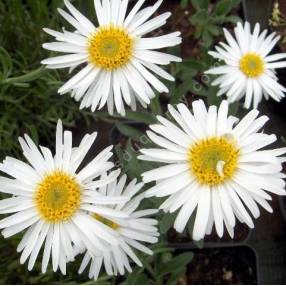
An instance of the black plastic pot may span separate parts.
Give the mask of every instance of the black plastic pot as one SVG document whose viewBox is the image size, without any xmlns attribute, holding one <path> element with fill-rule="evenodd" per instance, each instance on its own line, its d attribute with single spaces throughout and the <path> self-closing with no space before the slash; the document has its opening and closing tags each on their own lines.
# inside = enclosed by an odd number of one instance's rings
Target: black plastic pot
<svg viewBox="0 0 286 286">
<path fill-rule="evenodd" d="M 260 23 L 263 29 L 268 27 L 268 20 L 271 14 L 272 10 L 273 0 L 242 0 L 243 9 L 245 20 L 249 21 L 252 26 L 253 26 L 258 22 Z"/>
<path fill-rule="evenodd" d="M 286 223 L 286 204 L 285 197 L 279 197 L 279 203 L 280 209 L 282 216 Z"/>
<path fill-rule="evenodd" d="M 248 244 L 247 243 L 251 238 L 252 230 L 245 226 L 246 235 L 242 237 L 237 237 L 237 236 L 233 239 L 230 238 L 226 232 L 222 238 L 219 238 L 215 232 L 215 230 L 213 230 L 213 234 L 210 236 L 206 236 L 203 245 L 203 247 L 211 248 L 230 247 L 234 247 L 244 245 Z M 170 238 L 169 238 L 170 244 L 173 247 L 179 248 L 182 247 L 184 248 L 189 247 L 193 249 L 194 249 L 198 248 L 197 243 L 194 243 L 189 235 L 182 236 L 182 235 L 176 233 L 174 229 L 169 230 L 169 236 L 170 237 L 170 233 L 172 234 L 171 238 Z M 237 230 L 236 228 L 236 233 L 238 233 Z"/>
</svg>

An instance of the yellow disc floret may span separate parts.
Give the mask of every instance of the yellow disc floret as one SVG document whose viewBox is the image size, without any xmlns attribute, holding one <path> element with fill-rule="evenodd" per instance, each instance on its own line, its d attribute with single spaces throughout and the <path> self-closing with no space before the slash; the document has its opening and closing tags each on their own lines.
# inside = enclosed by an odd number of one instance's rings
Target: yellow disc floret
<svg viewBox="0 0 286 286">
<path fill-rule="evenodd" d="M 106 218 L 102 217 L 102 216 L 97 214 L 93 214 L 93 218 L 94 218 L 102 223 L 115 230 L 120 226 L 116 223 Z"/>
<path fill-rule="evenodd" d="M 264 73 L 265 67 L 264 61 L 261 56 L 255 53 L 246 53 L 241 59 L 239 65 L 240 69 L 247 77 L 254 78 L 258 77 Z"/>
<path fill-rule="evenodd" d="M 199 182 L 200 184 L 205 185 L 213 186 L 218 185 L 222 183 L 226 180 L 232 177 L 237 167 L 239 152 L 234 141 L 226 137 L 222 136 L 223 137 L 214 137 L 202 140 L 192 145 L 189 151 L 188 155 L 188 159 L 192 173 Z"/>
<path fill-rule="evenodd" d="M 81 190 L 80 186 L 73 177 L 61 171 L 55 171 L 45 176 L 41 183 L 38 186 L 35 197 L 36 205 L 39 212 L 42 217 L 47 221 L 51 223 L 55 223 L 63 221 L 70 219 L 79 208 L 80 204 L 81 196 Z"/>
<path fill-rule="evenodd" d="M 133 49 L 134 41 L 124 29 L 122 28 L 111 26 L 106 26 L 98 29 L 89 39 L 88 47 L 89 61 L 97 67 L 110 71 L 121 67 L 125 65 L 129 62 L 131 58 L 133 53 Z"/>
</svg>

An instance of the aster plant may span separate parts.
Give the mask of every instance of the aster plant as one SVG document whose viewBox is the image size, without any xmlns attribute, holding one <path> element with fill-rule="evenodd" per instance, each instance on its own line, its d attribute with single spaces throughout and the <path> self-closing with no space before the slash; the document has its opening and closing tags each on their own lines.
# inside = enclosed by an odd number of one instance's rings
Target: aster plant
<svg viewBox="0 0 286 286">
<path fill-rule="evenodd" d="M 149 20 L 157 10 L 164 0 L 157 1 L 154 5 L 140 10 L 145 0 L 139 0 L 127 14 L 128 0 L 94 1 L 95 10 L 99 26 L 96 26 L 76 9 L 68 0 L 63 0 L 69 12 L 59 9 L 61 16 L 71 24 L 76 31 L 70 32 L 66 30 L 59 32 L 49 29 L 43 29 L 55 38 L 57 42 L 43 44 L 44 49 L 65 53 L 67 55 L 50 58 L 42 61 L 49 69 L 68 68 L 74 69 L 82 64 L 86 65 L 79 72 L 65 83 L 59 90 L 60 94 L 71 92 L 71 96 L 81 101 L 80 108 L 90 107 L 92 110 L 101 109 L 107 104 L 109 113 L 113 115 L 114 104 L 118 113 L 125 115 L 125 104 L 131 106 L 132 110 L 136 110 L 137 103 L 146 108 L 151 99 L 155 97 L 154 89 L 159 92 L 168 92 L 167 86 L 156 77 L 174 81 L 173 77 L 159 66 L 181 61 L 179 57 L 156 51 L 163 48 L 175 46 L 181 43 L 180 31 L 156 37 L 146 37 L 145 35 L 164 25 L 172 13 L 167 12 Z"/>
<path fill-rule="evenodd" d="M 224 33 L 227 43 L 222 42 L 216 47 L 216 51 L 210 51 L 209 54 L 215 58 L 222 61 L 226 64 L 206 71 L 207 74 L 214 74 L 219 76 L 212 84 L 220 87 L 218 97 L 225 94 L 230 102 L 234 102 L 244 98 L 244 107 L 248 109 L 252 106 L 256 109 L 264 96 L 267 99 L 271 98 L 278 102 L 284 97 L 285 88 L 278 81 L 275 70 L 286 67 L 286 61 L 282 60 L 286 58 L 286 53 L 269 54 L 281 38 L 273 32 L 267 36 L 268 30 L 261 31 L 260 24 L 257 22 L 252 33 L 249 22 L 245 22 L 244 26 L 239 22 L 234 30 L 234 38 L 227 29 L 224 29 Z"/>
<path fill-rule="evenodd" d="M 206 107 L 202 100 L 193 102 L 193 113 L 183 104 L 179 104 L 176 108 L 169 105 L 169 111 L 176 124 L 165 118 L 158 115 L 159 124 L 151 125 L 151 131 L 146 132 L 150 139 L 161 148 L 141 149 L 141 160 L 160 162 L 165 166 L 143 173 L 143 182 L 157 181 L 155 185 L 146 192 L 146 196 L 168 197 L 160 207 L 166 212 L 172 212 L 179 211 L 173 226 L 179 232 L 183 231 L 192 214 L 196 215 L 193 233 L 193 240 L 202 240 L 206 234 L 210 234 L 214 225 L 218 236 L 222 237 L 225 228 L 233 239 L 236 218 L 253 229 L 254 224 L 249 212 L 257 219 L 260 214 L 258 204 L 271 213 L 272 209 L 267 201 L 272 199 L 268 192 L 280 195 L 286 195 L 284 177 L 282 170 L 282 163 L 285 159 L 282 155 L 286 153 L 286 148 L 263 150 L 259 150 L 278 140 L 276 136 L 259 132 L 268 120 L 266 116 L 258 117 L 259 111 L 253 110 L 240 120 L 232 116 L 228 116 L 228 103 L 224 100 L 219 107 L 214 106 Z M 245 208 L 244 204 L 248 207 L 249 213 Z"/>
<path fill-rule="evenodd" d="M 209 1 L 190 1 L 197 12 L 189 17 L 195 32 L 196 45 L 200 45 L 197 59 L 191 58 L 182 63 L 181 55 L 176 49 L 182 42 L 181 33 L 170 29 L 166 33 L 160 28 L 167 27 L 171 12 L 158 12 L 165 2 L 160 0 L 148 5 L 145 0 L 92 0 L 92 10 L 96 16 L 95 20 L 88 19 L 76 6 L 77 1 L 62 0 L 63 8 L 58 8 L 58 13 L 69 24 L 69 28 L 44 28 L 46 36 L 54 38 L 53 42 L 43 42 L 43 48 L 53 54 L 42 61 L 41 76 L 56 74 L 48 85 L 55 84 L 60 95 L 68 94 L 78 102 L 78 114 L 85 114 L 89 120 L 100 118 L 116 125 L 115 129 L 127 138 L 120 141 L 116 148 L 106 145 L 101 152 L 93 151 L 94 142 L 101 133 L 85 133 L 77 145 L 72 132 L 64 129 L 60 115 L 49 114 L 56 130 L 55 144 L 45 147 L 39 144 L 43 137 L 25 135 L 19 138 L 21 156 L 7 157 L 0 164 L 0 213 L 4 215 L 0 221 L 1 234 L 5 238 L 17 241 L 16 251 L 20 253 L 19 263 L 27 265 L 29 271 L 40 269 L 46 275 L 57 272 L 63 275 L 68 274 L 67 265 L 72 264 L 76 282 L 89 278 L 101 282 L 102 277 L 110 282 L 128 284 L 175 284 L 186 271 L 186 266 L 192 260 L 193 252 L 176 254 L 168 246 L 168 231 L 172 226 L 179 235 L 188 228 L 190 239 L 196 243 L 212 233 L 221 238 L 227 234 L 233 240 L 239 222 L 253 229 L 263 207 L 269 214 L 274 211 L 270 202 L 275 195 L 285 196 L 285 175 L 283 171 L 286 149 L 272 147 L 278 136 L 264 131 L 268 117 L 258 110 L 263 98 L 281 101 L 286 90 L 280 82 L 276 70 L 285 67 L 285 53 L 270 54 L 280 39 L 275 32 L 262 31 L 259 22 L 252 28 L 248 22 L 242 23 L 228 14 L 235 1 L 220 1 L 209 8 Z M 5 79 L 5 84 L 26 84 L 23 78 Z M 226 38 L 212 49 L 208 49 L 220 34 Z M 68 70 L 66 83 L 58 81 L 64 75 L 56 71 L 61 69 Z M 223 28 L 224 23 L 235 22 L 233 31 Z M 63 121 L 75 125 L 79 123 L 72 118 Z M 136 122 L 128 124 L 126 114 Z M 246 110 L 242 111 L 239 104 L 241 99 Z M 181 1 L 185 8 L 189 1 Z M 0 50 L 0 63 L 4 52 Z M 35 74 L 29 75 L 29 82 Z"/>
</svg>

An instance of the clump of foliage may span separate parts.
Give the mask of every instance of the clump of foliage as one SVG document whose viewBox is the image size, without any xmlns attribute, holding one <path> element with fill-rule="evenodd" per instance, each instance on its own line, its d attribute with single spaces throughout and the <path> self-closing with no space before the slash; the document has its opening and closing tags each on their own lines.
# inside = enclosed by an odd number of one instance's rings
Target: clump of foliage
<svg viewBox="0 0 286 286">
<path fill-rule="evenodd" d="M 67 77 L 67 71 L 55 71 L 47 70 L 40 65 L 40 61 L 48 56 L 48 52 L 41 48 L 41 44 L 50 40 L 42 30 L 43 26 L 59 30 L 61 26 L 60 19 L 55 9 L 63 5 L 63 0 L 0 0 L 0 155 L 0 160 L 9 155 L 21 156 L 17 139 L 21 135 L 26 132 L 30 134 L 36 142 L 40 141 L 42 145 L 53 145 L 55 127 L 58 117 L 62 119 L 66 126 L 74 126 L 77 121 L 89 122 L 97 119 L 115 123 L 117 132 L 127 138 L 125 145 L 119 144 L 115 148 L 117 156 L 117 166 L 122 168 L 128 175 L 130 179 L 136 178 L 140 179 L 141 173 L 147 169 L 146 163 L 138 160 L 138 145 L 142 147 L 150 144 L 144 132 L 135 125 L 130 125 L 130 121 L 145 126 L 156 121 L 155 115 L 165 113 L 167 103 L 176 104 L 183 101 L 187 104 L 197 97 L 204 97 L 212 104 L 218 104 L 219 100 L 215 95 L 216 89 L 210 85 L 211 79 L 202 73 L 214 64 L 213 60 L 207 53 L 208 49 L 222 33 L 221 25 L 235 22 L 239 19 L 230 12 L 239 4 L 239 0 L 218 0 L 215 5 L 208 0 L 184 0 L 178 1 L 183 13 L 190 6 L 195 12 L 189 16 L 188 22 L 195 30 L 195 36 L 200 46 L 200 54 L 195 58 L 186 59 L 181 63 L 175 63 L 171 65 L 171 73 L 177 78 L 175 83 L 166 83 L 171 92 L 161 97 L 157 96 L 152 102 L 148 111 L 127 112 L 126 117 L 122 118 L 116 115 L 110 118 L 105 110 L 93 114 L 87 110 L 80 111 L 76 102 L 67 95 L 62 96 L 57 94 L 57 89 Z M 153 248 L 155 256 L 141 257 L 144 268 L 134 267 L 134 272 L 125 277 L 113 278 L 103 275 L 95 282 L 88 279 L 87 275 L 78 275 L 77 271 L 79 267 L 80 259 L 68 266 L 66 277 L 49 271 L 44 275 L 40 275 L 40 257 L 33 272 L 28 272 L 25 265 L 19 265 L 19 256 L 15 249 L 20 240 L 20 236 L 13 237 L 8 240 L 0 239 L 0 284 L 43 284 L 47 283 L 76 284 L 175 284 L 184 274 L 193 257 L 192 252 L 176 253 L 173 248 L 168 246 L 168 232 L 174 222 L 174 215 L 158 214 L 161 242 Z M 82 5 L 82 10 L 92 18 L 94 13 L 92 0 L 76 0 L 76 5 Z M 146 208 L 158 208 L 161 200 L 154 198 L 144 202 Z M 174 48 L 171 53 L 181 55 L 180 48 Z M 191 220 L 186 231 L 192 232 L 193 223 Z M 201 242 L 195 246 L 201 247 Z M 232 107 L 234 113 L 236 105 Z"/>
<path fill-rule="evenodd" d="M 47 52 L 42 49 L 42 43 L 47 40 L 45 33 L 41 29 L 46 26 L 55 28 L 59 26 L 56 8 L 62 5 L 62 0 L 54 0 L 50 1 L 46 0 L 37 1 L 33 0 L 22 1 L 16 0 L 0 0 L 0 7 L 0 107 L 0 156 L 2 160 L 5 154 L 15 155 L 19 155 L 19 145 L 17 141 L 18 136 L 22 135 L 26 132 L 32 135 L 37 142 L 40 131 L 41 141 L 49 143 L 53 139 L 55 124 L 60 117 L 66 124 L 73 125 L 77 119 L 88 119 L 88 112 L 79 111 L 77 103 L 70 99 L 69 95 L 63 96 L 57 95 L 57 90 L 61 83 L 62 76 L 56 71 L 50 71 L 40 66 L 40 61 L 47 56 Z"/>
</svg>

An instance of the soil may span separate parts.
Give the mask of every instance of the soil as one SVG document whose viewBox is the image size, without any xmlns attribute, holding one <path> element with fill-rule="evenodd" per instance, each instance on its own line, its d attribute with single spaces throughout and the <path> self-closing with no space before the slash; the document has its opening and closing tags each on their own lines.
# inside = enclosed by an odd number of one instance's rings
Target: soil
<svg viewBox="0 0 286 286">
<path fill-rule="evenodd" d="M 158 15 L 166 12 L 167 11 L 172 11 L 172 16 L 168 19 L 167 24 L 153 32 L 151 36 L 161 35 L 166 33 L 166 31 L 170 31 L 174 32 L 176 31 L 180 31 L 184 40 L 181 45 L 182 55 L 183 57 L 187 57 L 191 56 L 194 57 L 200 53 L 200 47 L 198 41 L 192 36 L 194 32 L 194 27 L 190 23 L 189 19 L 190 15 L 194 13 L 195 11 L 191 4 L 184 9 L 179 5 L 180 1 L 173 0 L 171 1 L 164 1 L 160 8 L 155 14 Z M 154 4 L 154 0 L 148 0 L 145 2 L 145 6 L 148 6 Z"/>
<path fill-rule="evenodd" d="M 221 284 L 225 285 L 232 284 L 257 284 L 256 254 L 251 248 L 244 246 L 240 247 L 196 250 L 193 261 L 188 266 L 185 276 L 178 280 L 178 284 L 183 285 L 192 284 L 190 285 L 201 284 Z"/>
</svg>

